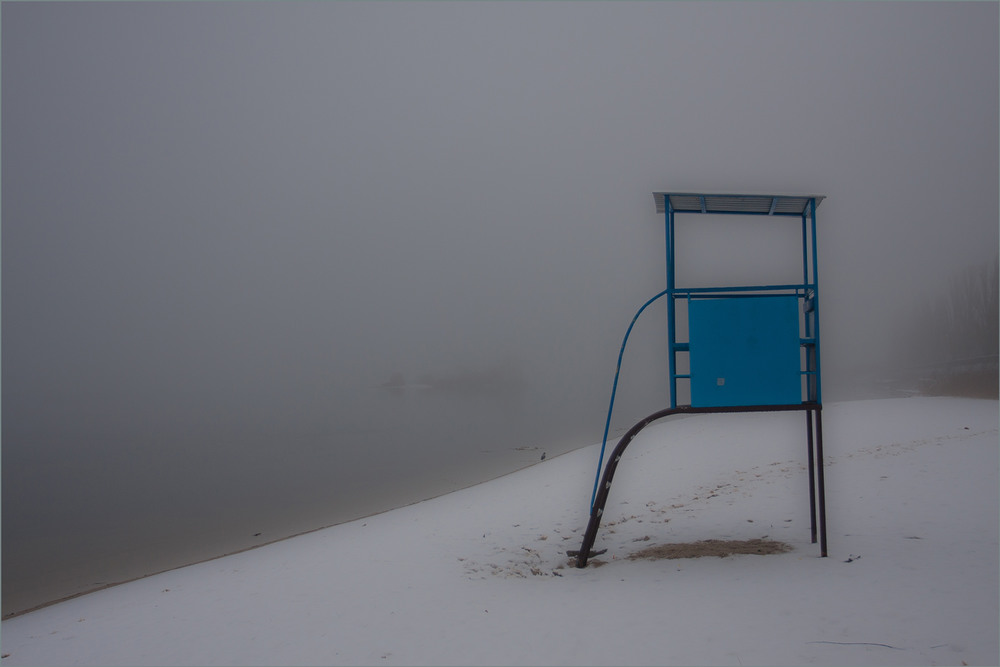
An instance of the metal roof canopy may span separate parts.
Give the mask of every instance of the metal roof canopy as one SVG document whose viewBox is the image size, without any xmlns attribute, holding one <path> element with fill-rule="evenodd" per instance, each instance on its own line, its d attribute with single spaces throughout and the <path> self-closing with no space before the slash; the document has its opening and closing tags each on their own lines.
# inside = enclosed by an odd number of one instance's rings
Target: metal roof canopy
<svg viewBox="0 0 1000 667">
<path fill-rule="evenodd" d="M 814 200 L 817 208 L 825 196 L 819 195 L 746 194 L 721 193 L 654 192 L 657 213 L 662 214 L 667 212 L 667 201 L 675 213 L 762 215 L 793 216 L 800 217 L 808 213 L 809 202 Z"/>
</svg>

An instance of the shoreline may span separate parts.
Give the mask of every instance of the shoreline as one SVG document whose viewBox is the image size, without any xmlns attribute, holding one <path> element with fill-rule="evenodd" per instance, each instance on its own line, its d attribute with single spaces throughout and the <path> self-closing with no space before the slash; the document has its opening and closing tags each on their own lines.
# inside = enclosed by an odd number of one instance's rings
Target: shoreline
<svg viewBox="0 0 1000 667">
<path fill-rule="evenodd" d="M 103 584 L 70 594 L 23 609 L 3 614 L 2 620 L 8 620 L 87 595 L 169 572 L 243 553 L 321 531 L 363 520 L 461 491 L 514 474 L 544 462 L 539 460 L 498 475 L 472 482 L 460 487 L 440 492 L 423 498 L 352 518 L 305 530 L 264 542 L 232 550 L 216 555 L 157 570 L 137 576 L 129 577 L 116 581 Z M 546 462 L 577 450 L 595 445 L 587 445 L 546 457 Z"/>
</svg>

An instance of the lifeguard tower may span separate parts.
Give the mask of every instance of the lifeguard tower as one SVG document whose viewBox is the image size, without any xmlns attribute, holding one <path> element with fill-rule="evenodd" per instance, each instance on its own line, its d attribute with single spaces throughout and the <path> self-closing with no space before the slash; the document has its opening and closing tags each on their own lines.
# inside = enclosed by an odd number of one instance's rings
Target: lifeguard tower
<svg viewBox="0 0 1000 667">
<path fill-rule="evenodd" d="M 664 296 L 667 300 L 670 406 L 647 417 L 626 432 L 604 465 L 604 444 L 591 504 L 590 518 L 580 550 L 568 553 L 577 558 L 577 567 L 585 567 L 592 550 L 614 474 L 628 443 L 649 423 L 676 414 L 738 412 L 801 411 L 805 413 L 812 543 L 819 539 L 821 556 L 827 556 L 821 410 L 822 406 L 816 228 L 816 211 L 824 195 L 730 194 L 691 192 L 655 192 L 656 212 L 665 215 L 666 267 L 666 289 L 647 301 L 634 316 L 632 325 L 647 306 Z M 801 283 L 713 286 L 679 286 L 676 273 L 678 249 L 676 217 L 681 216 L 733 216 L 734 224 L 739 224 L 739 216 L 766 216 L 788 219 L 788 234 L 801 234 Z M 605 431 L 605 444 L 616 392 L 613 388 Z M 678 395 L 690 396 L 690 403 L 678 405 Z M 630 330 L 630 325 L 619 356 L 618 371 Z M 716 240 L 722 246 L 726 238 Z"/>
</svg>

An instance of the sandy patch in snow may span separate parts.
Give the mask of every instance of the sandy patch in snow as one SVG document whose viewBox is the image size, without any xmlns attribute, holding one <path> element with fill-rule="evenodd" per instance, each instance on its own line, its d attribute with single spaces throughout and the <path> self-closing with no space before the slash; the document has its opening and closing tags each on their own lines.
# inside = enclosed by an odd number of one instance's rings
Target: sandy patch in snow
<svg viewBox="0 0 1000 667">
<path fill-rule="evenodd" d="M 635 552 L 626 557 L 631 560 L 646 559 L 652 560 L 663 559 L 698 558 L 707 556 L 724 557 L 735 555 L 755 554 L 759 555 L 783 553 L 791 551 L 792 547 L 782 542 L 762 538 L 745 540 L 723 540 L 711 539 L 685 543 L 665 544 L 648 547 Z"/>
</svg>

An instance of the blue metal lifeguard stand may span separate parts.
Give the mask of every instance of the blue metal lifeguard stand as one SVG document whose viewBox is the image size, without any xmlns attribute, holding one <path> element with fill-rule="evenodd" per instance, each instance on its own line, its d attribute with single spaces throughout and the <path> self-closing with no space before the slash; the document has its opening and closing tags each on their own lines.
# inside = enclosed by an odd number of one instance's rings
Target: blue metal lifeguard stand
<svg viewBox="0 0 1000 667">
<path fill-rule="evenodd" d="M 656 212 L 665 215 L 667 287 L 640 308 L 632 323 L 650 303 L 665 296 L 667 300 L 670 407 L 644 418 L 622 437 L 605 467 L 601 485 L 596 482 L 588 527 L 580 550 L 569 552 L 583 568 L 590 556 L 613 476 L 626 446 L 644 426 L 661 418 L 681 413 L 804 411 L 806 415 L 812 543 L 820 540 L 821 556 L 827 555 L 822 439 L 820 341 L 816 230 L 816 209 L 825 197 L 818 195 L 765 195 L 676 192 L 655 192 Z M 799 227 L 790 223 L 789 233 L 801 233 L 801 282 L 707 287 L 678 286 L 676 281 L 677 253 L 676 216 L 690 215 L 767 216 L 801 221 Z M 678 405 L 678 397 L 682 388 L 690 395 L 690 404 Z M 608 425 L 614 400 L 613 388 Z"/>
</svg>

